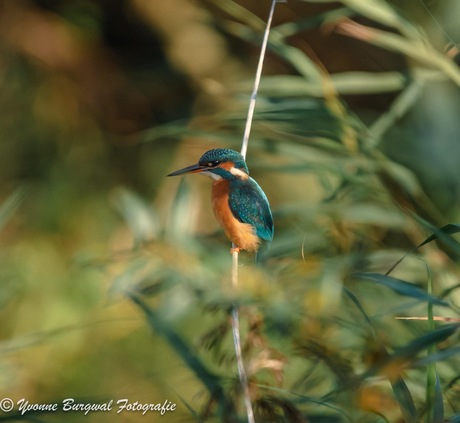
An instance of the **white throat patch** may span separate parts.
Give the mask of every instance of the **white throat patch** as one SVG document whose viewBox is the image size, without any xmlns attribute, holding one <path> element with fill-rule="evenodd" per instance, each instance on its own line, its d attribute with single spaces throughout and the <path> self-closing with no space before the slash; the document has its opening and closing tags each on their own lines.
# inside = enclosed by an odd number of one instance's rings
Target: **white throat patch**
<svg viewBox="0 0 460 423">
<path fill-rule="evenodd" d="M 208 171 L 204 171 L 199 174 L 201 174 L 207 176 L 216 181 L 220 180 L 223 178 L 219 175 Z"/>
</svg>

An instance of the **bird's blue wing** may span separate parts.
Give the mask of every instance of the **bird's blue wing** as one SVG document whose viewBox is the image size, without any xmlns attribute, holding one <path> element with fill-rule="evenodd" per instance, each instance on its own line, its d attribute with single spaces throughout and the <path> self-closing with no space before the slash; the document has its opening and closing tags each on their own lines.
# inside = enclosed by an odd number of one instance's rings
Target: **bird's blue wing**
<svg viewBox="0 0 460 423">
<path fill-rule="evenodd" d="M 243 223 L 251 224 L 254 228 L 258 237 L 266 241 L 270 241 L 273 239 L 274 227 L 272 215 L 267 197 L 256 181 L 250 178 L 244 181 L 232 181 L 229 194 L 229 205 L 232 212 L 236 219 Z"/>
</svg>

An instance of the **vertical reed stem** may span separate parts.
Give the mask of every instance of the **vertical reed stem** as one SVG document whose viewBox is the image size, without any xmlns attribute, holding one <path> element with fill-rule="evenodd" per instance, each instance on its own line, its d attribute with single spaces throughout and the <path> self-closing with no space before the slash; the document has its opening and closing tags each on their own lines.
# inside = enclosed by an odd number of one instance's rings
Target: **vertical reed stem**
<svg viewBox="0 0 460 423">
<path fill-rule="evenodd" d="M 271 24 L 276 4 L 278 0 L 272 0 L 271 8 L 269 14 L 260 53 L 258 65 L 256 72 L 253 90 L 251 95 L 246 122 L 243 138 L 241 152 L 242 156 L 246 159 L 246 155 L 255 107 L 256 99 L 261 77 Z M 231 319 L 232 329 L 237 365 L 239 378 L 243 393 L 248 423 L 255 423 L 254 415 L 250 395 L 247 375 L 244 365 L 242 354 L 239 321 L 239 310 L 237 305 L 233 306 Z M 235 244 L 232 244 L 232 286 L 235 290 L 238 285 L 238 261 L 239 253 Z"/>
<path fill-rule="evenodd" d="M 233 305 L 231 320 L 233 338 L 236 357 L 239 378 L 243 394 L 248 423 L 255 423 L 254 415 L 251 401 L 247 376 L 242 356 L 240 332 L 239 321 L 239 310 L 237 305 Z M 234 248 L 236 247 L 233 243 L 232 262 L 232 287 L 237 289 L 238 281 L 238 262 L 239 252 Z"/>
<path fill-rule="evenodd" d="M 244 158 L 246 157 L 250 133 L 252 124 L 256 101 L 256 99 L 260 83 L 265 55 L 266 49 L 267 47 L 271 24 L 277 0 L 272 0 L 271 8 L 268 17 L 265 31 L 260 53 L 259 60 L 256 72 L 253 89 L 250 100 L 242 144 L 241 153 Z"/>
</svg>

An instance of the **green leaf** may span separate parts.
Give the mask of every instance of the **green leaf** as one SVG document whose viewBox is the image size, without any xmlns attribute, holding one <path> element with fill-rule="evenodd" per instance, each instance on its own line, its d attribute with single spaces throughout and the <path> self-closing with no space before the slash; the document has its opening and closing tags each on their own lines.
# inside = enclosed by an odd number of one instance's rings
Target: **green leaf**
<svg viewBox="0 0 460 423">
<path fill-rule="evenodd" d="M 460 85 L 460 73 L 457 66 L 453 60 L 443 54 L 430 44 L 427 38 L 421 38 L 416 30 L 405 36 L 359 24 L 350 20 L 339 24 L 337 29 L 340 33 L 369 43 L 391 51 L 397 52 L 415 60 L 425 67 L 432 67 L 442 72 L 451 79 L 455 84 Z M 404 32 L 404 26 L 399 28 Z"/>
<path fill-rule="evenodd" d="M 130 228 L 134 238 L 137 244 L 151 241 L 158 235 L 159 229 L 159 225 L 157 219 L 151 206 L 145 203 L 143 199 L 135 193 L 124 188 L 117 188 L 112 195 L 112 199 L 119 212 L 123 217 Z"/>
<path fill-rule="evenodd" d="M 403 19 L 401 15 L 397 13 L 395 8 L 393 8 L 385 2 L 378 0 L 342 0 L 342 3 L 362 15 L 383 25 L 389 26 L 398 29 L 403 33 L 412 38 L 419 38 L 419 33 L 413 25 L 408 21 Z"/>
<path fill-rule="evenodd" d="M 413 340 L 405 346 L 399 348 L 390 356 L 390 360 L 399 359 L 404 360 L 415 356 L 421 351 L 426 349 L 432 345 L 443 341 L 454 334 L 460 328 L 460 324 L 452 324 L 443 326 L 433 331 L 427 333 Z"/>
<path fill-rule="evenodd" d="M 170 345 L 181 358 L 190 370 L 194 372 L 197 377 L 207 389 L 212 398 L 217 402 L 220 408 L 220 412 L 222 416 L 228 416 L 233 414 L 233 405 L 226 395 L 220 383 L 220 379 L 208 369 L 198 356 L 196 355 L 183 338 L 178 335 L 142 298 L 130 292 L 129 298 L 143 311 L 152 330 L 163 335 Z"/>
<path fill-rule="evenodd" d="M 435 393 L 433 414 L 432 423 L 443 423 L 444 421 L 444 415 L 443 396 L 439 377 L 436 373 Z"/>
<path fill-rule="evenodd" d="M 417 248 L 418 248 L 438 238 L 438 236 L 442 236 L 442 234 L 447 234 L 451 235 L 460 232 L 460 225 L 456 224 L 448 224 L 440 228 L 433 234 L 420 244 Z"/>
<path fill-rule="evenodd" d="M 432 345 L 436 344 L 445 340 L 454 334 L 460 328 L 460 324 L 452 324 L 443 326 L 433 331 L 427 333 L 413 340 L 407 344 L 396 349 L 392 354 L 364 373 L 363 377 L 367 377 L 376 373 L 381 369 L 389 365 L 393 362 L 403 363 L 417 356 L 422 351 L 427 349 Z M 414 362 L 419 364 L 422 360 Z"/>
<path fill-rule="evenodd" d="M 414 298 L 437 305 L 444 306 L 448 306 L 448 303 L 445 302 L 436 297 L 429 294 L 424 290 L 417 286 L 406 281 L 391 277 L 391 276 L 374 273 L 366 273 L 362 272 L 354 275 L 356 278 L 371 281 L 385 286 L 391 289 L 401 295 Z"/>
<path fill-rule="evenodd" d="M 347 16 L 350 17 L 356 13 L 347 7 L 337 8 L 302 19 L 295 21 L 288 21 L 272 28 L 272 31 L 280 35 L 285 39 L 292 36 L 313 28 L 318 28 L 325 24 L 327 24 L 342 19 Z"/>
<path fill-rule="evenodd" d="M 398 403 L 400 407 L 405 420 L 408 423 L 417 423 L 419 420 L 417 414 L 416 408 L 411 394 L 406 384 L 403 379 L 399 378 L 394 382 L 392 382 L 392 386 L 393 392 Z"/>
<path fill-rule="evenodd" d="M 23 200 L 27 191 L 25 187 L 20 187 L 13 192 L 0 206 L 0 231 L 4 227 L 9 220 L 17 209 Z"/>
<path fill-rule="evenodd" d="M 398 72 L 383 72 L 370 74 L 366 72 L 343 72 L 334 74 L 330 76 L 332 82 L 337 93 L 343 95 L 357 94 L 370 95 L 377 93 L 382 93 L 399 91 L 406 87 L 407 81 L 404 75 Z M 323 88 L 303 77 L 288 75 L 275 75 L 273 76 L 264 76 L 261 81 L 260 88 L 260 93 L 267 96 L 276 97 L 281 99 L 289 97 L 303 97 L 307 96 L 318 97 L 324 97 L 324 93 Z M 236 84 L 236 88 L 242 92 L 246 92 L 250 89 L 252 81 L 243 81 Z"/>
<path fill-rule="evenodd" d="M 460 243 L 458 242 L 448 235 L 451 235 L 460 232 L 460 225 L 456 224 L 448 224 L 440 228 L 436 228 L 431 225 L 426 221 L 422 220 L 423 224 L 433 230 L 433 234 L 431 235 L 415 247 L 407 252 L 404 256 L 395 263 L 386 273 L 388 276 L 406 257 L 414 252 L 421 247 L 435 240 L 440 240 L 444 242 L 449 246 L 451 250 L 455 251 L 460 258 Z"/>
<path fill-rule="evenodd" d="M 460 346 L 455 347 L 438 351 L 423 358 L 417 361 L 413 365 L 413 367 L 420 367 L 424 366 L 441 361 L 443 361 L 460 354 Z"/>
<path fill-rule="evenodd" d="M 433 231 L 433 234 L 416 247 L 419 248 L 424 245 L 432 241 L 437 240 L 443 243 L 450 250 L 448 251 L 454 260 L 458 260 L 460 257 L 460 243 L 450 236 L 460 232 L 460 225 L 456 224 L 448 224 L 438 229 L 426 221 L 422 221 L 426 226 Z"/>
<path fill-rule="evenodd" d="M 369 317 L 365 311 L 362 305 L 359 301 L 357 297 L 347 288 L 343 287 L 344 292 L 356 306 L 363 316 L 364 318 L 371 328 L 374 335 L 375 335 L 375 331 L 372 323 Z"/>
</svg>

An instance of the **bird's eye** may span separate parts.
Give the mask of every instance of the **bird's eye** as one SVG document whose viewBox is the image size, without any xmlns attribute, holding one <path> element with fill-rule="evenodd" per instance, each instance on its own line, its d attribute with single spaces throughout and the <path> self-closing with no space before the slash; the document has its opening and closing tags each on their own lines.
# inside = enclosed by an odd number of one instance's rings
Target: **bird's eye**
<svg viewBox="0 0 460 423">
<path fill-rule="evenodd" d="M 205 165 L 208 167 L 215 167 L 220 164 L 220 161 L 216 160 L 218 161 L 207 162 Z"/>
</svg>

